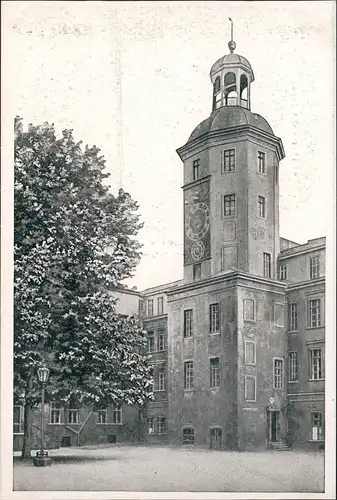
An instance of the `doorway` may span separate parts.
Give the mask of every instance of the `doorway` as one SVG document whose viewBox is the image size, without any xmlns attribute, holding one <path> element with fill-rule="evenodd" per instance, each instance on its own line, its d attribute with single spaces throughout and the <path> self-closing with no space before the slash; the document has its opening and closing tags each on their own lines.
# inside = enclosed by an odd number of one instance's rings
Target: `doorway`
<svg viewBox="0 0 337 500">
<path fill-rule="evenodd" d="M 210 429 L 210 449 L 213 450 L 222 450 L 222 428 L 219 427 L 215 427 Z"/>
<path fill-rule="evenodd" d="M 270 442 L 275 442 L 279 441 L 280 437 L 280 411 L 278 410 L 268 411 L 268 438 Z"/>
</svg>

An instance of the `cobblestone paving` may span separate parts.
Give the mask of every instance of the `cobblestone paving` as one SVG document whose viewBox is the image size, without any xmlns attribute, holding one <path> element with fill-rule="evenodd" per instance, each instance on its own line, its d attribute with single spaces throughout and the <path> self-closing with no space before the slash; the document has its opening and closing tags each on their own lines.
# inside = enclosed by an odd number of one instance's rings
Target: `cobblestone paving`
<svg viewBox="0 0 337 500">
<path fill-rule="evenodd" d="M 31 460 L 22 461 L 15 457 L 14 462 L 14 490 L 59 491 L 158 491 L 175 492 L 179 491 L 194 492 L 200 491 L 219 492 L 322 492 L 324 487 L 324 456 L 322 452 L 310 453 L 289 451 L 281 452 L 272 451 L 243 453 L 235 452 L 222 452 L 191 449 L 179 449 L 138 446 L 117 446 L 113 447 L 100 447 L 64 448 L 50 451 L 50 455 L 53 460 L 51 467 L 42 468 L 34 467 Z"/>
</svg>

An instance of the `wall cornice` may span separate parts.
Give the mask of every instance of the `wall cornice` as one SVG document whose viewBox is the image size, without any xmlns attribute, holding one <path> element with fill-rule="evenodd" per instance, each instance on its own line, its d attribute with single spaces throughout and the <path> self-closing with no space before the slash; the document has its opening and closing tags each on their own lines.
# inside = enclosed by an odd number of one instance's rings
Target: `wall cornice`
<svg viewBox="0 0 337 500">
<path fill-rule="evenodd" d="M 203 183 L 209 181 L 209 180 L 211 177 L 211 175 L 209 174 L 200 178 L 185 184 L 186 185 L 181 186 L 182 189 L 185 190 Z"/>
<path fill-rule="evenodd" d="M 168 298 L 176 294 L 196 290 L 208 286 L 223 283 L 239 286 L 247 286 L 247 283 L 259 285 L 257 288 L 261 289 L 261 285 L 267 287 L 277 289 L 281 293 L 285 293 L 286 284 L 282 282 L 248 274 L 241 271 L 235 271 L 228 273 L 209 277 L 209 278 L 183 284 L 167 291 Z"/>
<path fill-rule="evenodd" d="M 281 139 L 269 133 L 251 125 L 246 124 L 208 132 L 193 140 L 188 142 L 183 146 L 175 150 L 183 162 L 191 154 L 197 149 L 200 149 L 200 145 L 206 148 L 212 146 L 215 139 L 226 139 L 226 140 L 237 137 L 239 135 L 243 136 L 245 134 L 249 137 L 253 137 L 266 142 L 274 147 L 276 150 L 278 161 L 282 160 L 285 156 L 284 148 Z"/>
<path fill-rule="evenodd" d="M 287 292 L 290 291 L 306 288 L 315 286 L 316 285 L 325 285 L 325 277 L 321 277 L 303 282 L 288 284 L 286 290 Z M 322 292 L 324 291 L 323 289 Z"/>
<path fill-rule="evenodd" d="M 326 246 L 327 245 L 323 244 L 318 246 L 312 247 L 308 247 L 298 251 L 295 251 L 295 248 L 293 249 L 288 249 L 284 251 L 284 252 L 288 250 L 294 250 L 294 251 L 295 252 L 284 255 L 282 253 L 278 256 L 278 260 L 281 261 L 302 255 L 310 253 L 319 252 L 317 251 L 325 250 Z"/>
</svg>

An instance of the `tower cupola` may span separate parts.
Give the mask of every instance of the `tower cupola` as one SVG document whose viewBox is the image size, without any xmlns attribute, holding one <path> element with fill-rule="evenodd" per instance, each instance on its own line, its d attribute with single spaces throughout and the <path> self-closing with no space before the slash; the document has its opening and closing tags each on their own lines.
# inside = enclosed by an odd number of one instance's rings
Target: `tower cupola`
<svg viewBox="0 0 337 500">
<path fill-rule="evenodd" d="M 239 106 L 250 110 L 251 101 L 250 96 L 250 86 L 254 79 L 254 74 L 251 66 L 248 60 L 244 57 L 234 53 L 236 45 L 233 39 L 233 20 L 229 18 L 231 22 L 231 39 L 228 44 L 230 52 L 216 61 L 213 65 L 210 72 L 210 76 L 213 86 L 213 100 L 212 113 L 221 107 L 232 106 Z"/>
</svg>

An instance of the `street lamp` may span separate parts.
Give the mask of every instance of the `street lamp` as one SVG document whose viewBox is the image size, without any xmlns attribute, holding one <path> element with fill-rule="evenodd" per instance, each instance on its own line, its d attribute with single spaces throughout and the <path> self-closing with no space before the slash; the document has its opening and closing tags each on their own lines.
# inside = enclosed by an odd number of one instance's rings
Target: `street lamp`
<svg viewBox="0 0 337 500">
<path fill-rule="evenodd" d="M 38 379 L 41 385 L 41 440 L 40 451 L 37 451 L 36 456 L 34 459 L 34 466 L 47 466 L 51 465 L 51 460 L 49 456 L 48 457 L 48 452 L 44 450 L 44 399 L 45 387 L 48 381 L 49 375 L 49 369 L 43 364 L 37 371 Z"/>
</svg>

